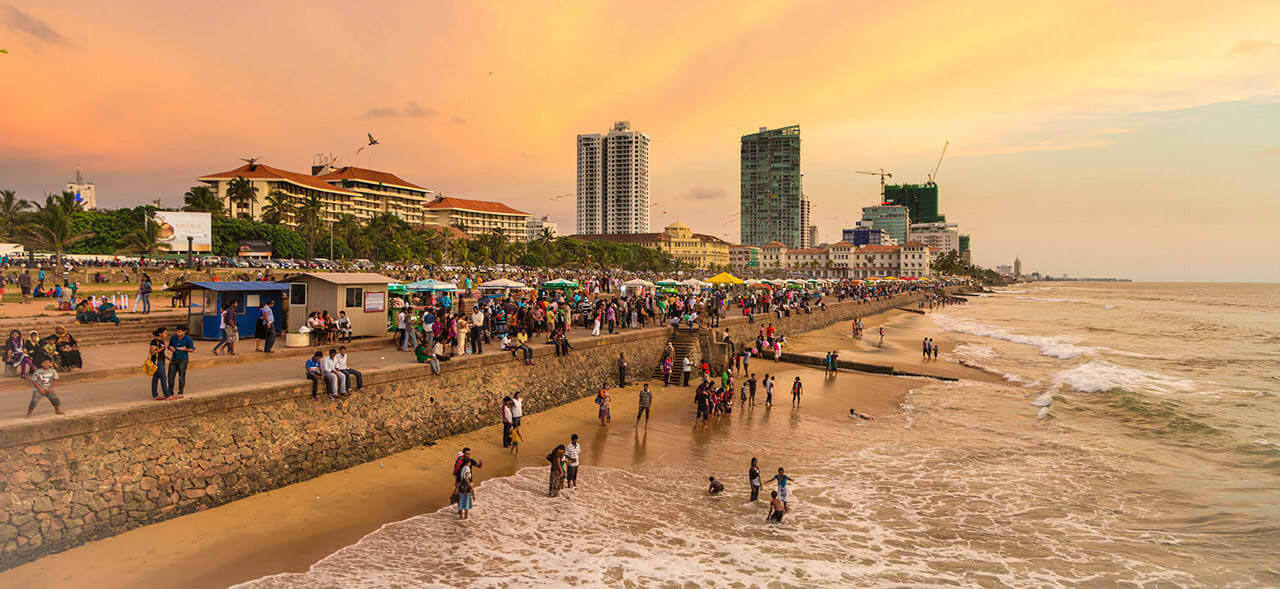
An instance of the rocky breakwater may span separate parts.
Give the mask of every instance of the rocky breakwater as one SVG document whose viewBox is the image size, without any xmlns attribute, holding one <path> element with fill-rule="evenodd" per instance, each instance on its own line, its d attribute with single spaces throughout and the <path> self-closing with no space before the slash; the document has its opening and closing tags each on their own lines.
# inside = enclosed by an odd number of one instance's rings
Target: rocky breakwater
<svg viewBox="0 0 1280 589">
<path fill-rule="evenodd" d="M 658 328 L 579 340 L 569 357 L 555 358 L 550 346 L 538 346 L 535 366 L 525 366 L 506 353 L 444 362 L 441 376 L 433 376 L 425 365 L 367 371 L 365 389 L 340 402 L 310 400 L 310 384 L 299 376 L 298 385 L 257 387 L 191 397 L 179 403 L 139 403 L 83 414 L 0 427 L 0 570 L 96 539 L 363 463 L 433 440 L 495 424 L 500 418 L 498 399 L 518 389 L 524 393 L 526 413 L 544 410 L 594 393 L 600 383 L 616 373 L 617 354 L 625 353 L 636 375 L 657 362 L 671 330 Z"/>
</svg>

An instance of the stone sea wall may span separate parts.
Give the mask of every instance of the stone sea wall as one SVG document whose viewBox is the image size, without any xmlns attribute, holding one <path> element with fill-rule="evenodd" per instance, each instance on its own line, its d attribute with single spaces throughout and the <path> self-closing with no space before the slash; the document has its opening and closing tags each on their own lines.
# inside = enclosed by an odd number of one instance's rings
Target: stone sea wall
<svg viewBox="0 0 1280 589">
<path fill-rule="evenodd" d="M 580 340 L 569 357 L 556 359 L 548 346 L 537 347 L 536 366 L 525 366 L 506 355 L 462 359 L 443 363 L 443 375 L 434 377 L 426 366 L 367 370 L 365 389 L 340 402 L 313 402 L 307 380 L 291 386 L 266 386 L 190 397 L 179 403 L 141 403 L 0 428 L 0 570 L 96 539 L 111 536 L 136 527 L 215 506 L 379 458 L 434 440 L 499 423 L 498 399 L 518 389 L 524 393 L 526 413 L 539 412 L 594 393 L 602 381 L 615 381 L 617 353 L 626 353 L 632 378 L 649 376 L 669 337 L 670 329 L 656 328 Z M 754 338 L 759 326 L 771 323 L 784 334 L 801 333 L 915 301 L 915 295 L 887 302 L 829 304 L 828 311 L 779 319 L 772 315 L 758 317 L 755 325 L 738 316 L 721 322 L 739 343 Z M 704 340 L 707 350 L 724 347 Z"/>
</svg>

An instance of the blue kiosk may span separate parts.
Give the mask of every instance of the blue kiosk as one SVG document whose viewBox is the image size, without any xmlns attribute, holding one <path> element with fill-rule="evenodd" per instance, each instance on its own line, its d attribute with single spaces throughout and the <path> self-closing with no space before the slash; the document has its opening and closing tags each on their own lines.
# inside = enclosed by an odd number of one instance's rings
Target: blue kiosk
<svg viewBox="0 0 1280 589">
<path fill-rule="evenodd" d="M 207 340 L 219 340 L 221 335 L 221 313 L 233 303 L 238 303 L 236 326 L 241 337 L 254 337 L 259 306 L 274 301 L 273 313 L 276 329 L 283 329 L 284 312 L 281 307 L 284 294 L 288 288 L 287 284 L 256 281 L 229 281 L 224 282 L 187 282 L 173 287 L 174 291 L 191 291 L 188 320 L 191 337 Z"/>
</svg>

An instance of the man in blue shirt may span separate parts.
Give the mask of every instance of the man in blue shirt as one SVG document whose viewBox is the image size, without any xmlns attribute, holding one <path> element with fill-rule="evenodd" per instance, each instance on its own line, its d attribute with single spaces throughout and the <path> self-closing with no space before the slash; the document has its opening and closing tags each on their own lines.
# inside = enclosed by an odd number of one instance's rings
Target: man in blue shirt
<svg viewBox="0 0 1280 589">
<path fill-rule="evenodd" d="M 168 348 L 172 353 L 168 369 L 169 390 L 175 394 L 176 398 L 182 398 L 185 390 L 186 373 L 189 361 L 189 353 L 195 351 L 194 340 L 188 335 L 188 329 L 186 325 L 177 325 L 176 334 L 170 337 Z M 178 384 L 175 389 L 175 377 Z"/>
<path fill-rule="evenodd" d="M 325 382 L 325 378 L 321 369 L 322 352 L 316 351 L 305 363 L 305 375 L 311 382 L 313 400 L 318 400 L 318 388 L 322 382 Z"/>
<path fill-rule="evenodd" d="M 266 353 L 275 353 L 272 349 L 276 337 L 276 333 L 274 311 L 274 301 L 269 301 L 260 308 L 259 317 L 260 324 L 264 327 L 264 340 L 263 351 Z"/>
</svg>

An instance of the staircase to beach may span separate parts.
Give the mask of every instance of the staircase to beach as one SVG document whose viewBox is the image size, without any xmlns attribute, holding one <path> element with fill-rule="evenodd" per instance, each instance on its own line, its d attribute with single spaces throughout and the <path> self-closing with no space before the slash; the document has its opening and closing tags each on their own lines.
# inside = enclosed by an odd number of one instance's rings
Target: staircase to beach
<svg viewBox="0 0 1280 589">
<path fill-rule="evenodd" d="M 682 359 L 687 356 L 695 365 L 701 361 L 701 350 L 699 342 L 699 331 L 695 330 L 691 335 L 686 329 L 675 330 L 668 338 L 674 349 L 674 354 L 672 362 L 672 377 L 678 377 L 682 369 Z M 660 381 L 663 377 L 660 365 L 654 367 L 651 377 Z"/>
</svg>

